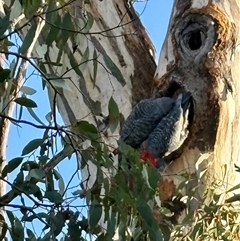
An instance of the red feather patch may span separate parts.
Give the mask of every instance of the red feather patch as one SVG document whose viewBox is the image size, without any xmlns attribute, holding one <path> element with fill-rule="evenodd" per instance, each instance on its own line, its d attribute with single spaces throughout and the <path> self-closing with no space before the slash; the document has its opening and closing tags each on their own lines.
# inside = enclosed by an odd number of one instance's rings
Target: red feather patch
<svg viewBox="0 0 240 241">
<path fill-rule="evenodd" d="M 141 159 L 146 162 L 151 164 L 152 165 L 156 168 L 157 168 L 158 163 L 158 159 L 149 152 L 147 150 L 143 150 L 142 152 L 141 150 L 140 157 Z"/>
</svg>

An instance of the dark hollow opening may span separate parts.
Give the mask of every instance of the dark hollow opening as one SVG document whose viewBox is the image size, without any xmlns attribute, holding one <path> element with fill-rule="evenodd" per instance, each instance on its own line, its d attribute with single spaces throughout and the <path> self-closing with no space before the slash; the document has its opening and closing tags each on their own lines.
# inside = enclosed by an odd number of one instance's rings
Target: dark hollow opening
<svg viewBox="0 0 240 241">
<path fill-rule="evenodd" d="M 192 50 L 196 50 L 200 48 L 202 44 L 201 33 L 199 30 L 197 31 L 193 31 L 189 33 L 188 40 L 188 44 L 190 49 Z"/>
<path fill-rule="evenodd" d="M 169 97 L 173 97 L 176 92 L 181 89 L 181 88 L 180 84 L 179 84 L 174 81 L 173 81 L 167 90 L 167 93 L 166 91 L 165 96 Z"/>
</svg>

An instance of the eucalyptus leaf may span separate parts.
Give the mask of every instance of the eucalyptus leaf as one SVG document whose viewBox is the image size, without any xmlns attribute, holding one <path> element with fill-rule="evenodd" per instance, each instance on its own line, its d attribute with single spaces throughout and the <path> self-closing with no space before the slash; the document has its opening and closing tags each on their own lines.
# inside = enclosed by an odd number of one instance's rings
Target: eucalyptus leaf
<svg viewBox="0 0 240 241">
<path fill-rule="evenodd" d="M 22 156 L 26 155 L 30 153 L 35 150 L 42 145 L 43 141 L 43 139 L 42 138 L 38 138 L 38 139 L 31 140 L 24 148 L 22 152 Z"/>
<path fill-rule="evenodd" d="M 22 118 L 23 110 L 23 106 L 21 104 L 19 110 L 18 120 L 21 120 Z"/>
<path fill-rule="evenodd" d="M 32 183 L 25 182 L 23 186 L 23 191 L 28 194 L 31 195 L 31 194 L 35 195 L 35 194 L 40 192 L 41 194 L 41 190 L 40 189 L 36 184 Z M 24 180 L 27 181 L 27 178 Z"/>
<path fill-rule="evenodd" d="M 101 206 L 95 198 L 91 203 L 91 205 L 89 209 L 89 223 L 90 229 L 91 229 L 95 228 L 99 221 L 101 217 L 102 213 L 102 204 Z"/>
<path fill-rule="evenodd" d="M 58 48 L 61 49 L 67 42 L 69 38 L 72 34 L 72 30 L 74 29 L 71 16 L 68 11 L 67 13 L 63 15 L 61 26 L 61 29 L 57 37 L 58 38 L 55 38 L 56 43 Z M 56 25 L 59 26 L 59 23 Z"/>
<path fill-rule="evenodd" d="M 111 209 L 110 214 L 109 221 L 108 219 L 107 226 L 107 230 L 106 230 L 110 238 L 112 238 L 114 234 L 116 229 L 117 219 L 117 213 L 115 212 Z"/>
<path fill-rule="evenodd" d="M 29 240 L 33 241 L 37 241 L 37 240 L 34 234 L 30 229 L 26 229 L 26 232 L 28 236 Z"/>
<path fill-rule="evenodd" d="M 93 140 L 99 137 L 97 128 L 92 124 L 87 121 L 79 121 L 79 123 L 78 121 L 74 127 L 73 126 L 74 130 L 78 133 L 80 133 L 86 137 L 90 138 L 92 140 L 93 138 Z"/>
<path fill-rule="evenodd" d="M 57 204 L 62 203 L 63 199 L 61 194 L 54 190 L 55 191 L 46 191 L 44 197 L 48 199 L 50 202 L 55 203 Z"/>
<path fill-rule="evenodd" d="M 30 87 L 26 86 L 22 86 L 20 90 L 22 92 L 27 95 L 32 95 L 36 93 L 36 90 Z"/>
<path fill-rule="evenodd" d="M 18 61 L 17 62 L 15 58 L 11 61 L 10 66 L 11 67 L 9 67 L 11 71 L 11 73 L 10 77 L 12 78 L 14 76 Z"/>
<path fill-rule="evenodd" d="M 11 211 L 7 210 L 6 209 L 6 213 L 11 224 L 13 226 L 15 221 L 15 217 L 13 213 Z"/>
<path fill-rule="evenodd" d="M 39 164 L 34 161 L 27 161 L 23 163 L 21 167 L 21 170 L 24 171 L 29 171 L 33 169 L 38 169 L 39 168 Z"/>
<path fill-rule="evenodd" d="M 14 0 L 13 8 L 12 9 L 10 13 L 10 21 L 11 21 L 19 17 L 23 11 L 22 9 L 22 5 L 20 4 L 19 0 Z"/>
<path fill-rule="evenodd" d="M 52 85 L 56 87 L 65 89 L 66 90 L 72 91 L 72 90 L 67 83 L 66 80 L 56 75 L 52 74 L 51 75 L 47 75 L 49 78 L 49 80 L 48 80 Z"/>
<path fill-rule="evenodd" d="M 0 17 L 0 36 L 2 37 L 6 31 L 10 26 L 10 14 L 6 14 L 4 17 Z"/>
<path fill-rule="evenodd" d="M 12 227 L 14 231 L 13 233 L 12 231 L 12 236 L 13 240 L 17 240 L 16 239 L 20 241 L 24 241 L 24 230 L 23 226 L 21 222 L 18 218 L 16 218 L 14 224 L 14 226 Z"/>
<path fill-rule="evenodd" d="M 9 69 L 1 69 L 0 72 L 0 83 L 3 83 L 6 79 L 7 81 L 7 79 L 10 75 L 11 74 L 11 70 Z"/>
<path fill-rule="evenodd" d="M 167 217 L 171 217 L 175 214 L 173 213 L 168 209 L 164 207 L 160 207 L 162 208 L 160 210 L 163 215 Z"/>
<path fill-rule="evenodd" d="M 107 67 L 111 72 L 113 76 L 117 79 L 122 86 L 125 86 L 126 84 L 126 82 L 121 72 L 117 66 L 112 60 L 105 52 L 103 55 L 103 57 L 104 61 Z"/>
<path fill-rule="evenodd" d="M 31 177 L 36 178 L 34 179 L 40 180 L 44 178 L 45 176 L 45 172 L 41 169 L 31 169 L 29 173 Z"/>
<path fill-rule="evenodd" d="M 71 66 L 75 72 L 79 77 L 83 77 L 83 73 L 82 72 L 79 68 L 79 66 L 78 68 L 79 64 L 76 60 L 73 54 L 70 52 L 68 57 L 69 57 L 70 62 Z"/>
<path fill-rule="evenodd" d="M 46 42 L 47 46 L 51 46 L 54 41 L 56 41 L 56 37 L 57 37 L 60 31 L 60 28 L 56 26 L 58 26 L 58 24 L 61 24 L 61 18 L 58 14 L 57 17 L 57 18 L 54 23 L 51 27 L 49 32 L 47 36 Z"/>
<path fill-rule="evenodd" d="M 154 217 L 153 216 L 152 211 L 149 206 L 145 203 L 138 203 L 137 205 L 137 209 L 142 218 L 149 226 L 153 226 L 154 221 Z"/>
<path fill-rule="evenodd" d="M 22 106 L 29 107 L 29 108 L 33 108 L 37 107 L 37 104 L 32 100 L 25 97 L 18 97 L 20 98 L 16 98 L 14 101 L 18 104 Z"/>
<path fill-rule="evenodd" d="M 88 64 L 89 58 L 89 48 L 87 47 L 83 54 L 79 68 L 82 73 L 83 73 L 86 68 Z"/>
<path fill-rule="evenodd" d="M 53 172 L 55 177 L 58 182 L 59 191 L 58 192 L 62 195 L 63 195 L 65 191 L 65 187 L 64 180 L 60 173 L 56 170 L 54 168 Z"/>
<path fill-rule="evenodd" d="M 157 188 L 160 177 L 160 175 L 157 169 L 155 168 L 151 165 L 145 165 L 148 173 L 148 182 L 151 188 L 154 190 Z"/>
<path fill-rule="evenodd" d="M 35 214 L 28 216 L 24 216 L 22 219 L 22 221 L 27 222 L 32 222 L 33 220 L 38 218 L 36 214 Z"/>
<path fill-rule="evenodd" d="M 33 22 L 32 26 L 31 27 L 27 33 L 23 41 L 23 43 L 21 47 L 20 48 L 20 53 L 23 55 L 25 55 L 27 52 L 29 48 L 32 43 L 36 33 L 37 25 L 37 24 Z M 26 1 L 28 0 L 24 0 Z"/>
<path fill-rule="evenodd" d="M 93 56 L 93 82 L 95 87 L 96 81 L 96 79 L 98 68 L 97 56 L 98 58 L 96 49 L 94 49 Z"/>
<path fill-rule="evenodd" d="M 92 28 L 94 21 L 94 19 L 90 12 L 87 12 L 87 22 L 86 22 L 84 27 L 81 32 L 86 33 L 88 33 L 91 28 Z"/>
<path fill-rule="evenodd" d="M 23 171 L 20 171 L 17 175 L 14 181 L 13 182 L 14 185 L 17 186 L 22 186 L 22 185 L 24 181 L 24 176 Z"/>
<path fill-rule="evenodd" d="M 69 12 L 65 12 L 67 13 L 63 16 L 63 19 L 61 27 L 64 29 L 66 29 L 65 33 L 68 32 L 70 32 L 70 30 L 74 30 L 74 26 L 72 20 L 72 18 Z"/>
<path fill-rule="evenodd" d="M 153 215 L 153 213 L 152 211 L 146 202 L 145 199 L 140 196 L 139 196 L 136 203 L 137 210 L 142 218 L 147 228 L 148 232 L 149 232 L 150 240 L 155 241 L 162 241 L 164 240 L 163 235 Z"/>
<path fill-rule="evenodd" d="M 36 114 L 32 108 L 27 108 L 28 111 L 31 116 L 39 123 L 44 126 L 45 126 L 45 125 Z"/>
<path fill-rule="evenodd" d="M 48 122 L 50 124 L 52 120 L 52 111 L 50 111 L 50 112 L 46 114 L 45 118 Z"/>
<path fill-rule="evenodd" d="M 2 177 L 5 177 L 7 174 L 12 172 L 13 171 L 22 163 L 23 159 L 22 157 L 19 157 L 15 158 L 9 161 L 5 167 L 3 168 L 2 173 Z"/>
<path fill-rule="evenodd" d="M 49 218 L 49 215 L 47 213 L 41 212 L 37 214 L 39 215 L 38 216 L 41 218 L 45 219 Z"/>
<path fill-rule="evenodd" d="M 115 131 L 118 125 L 119 121 L 120 113 L 119 115 L 119 110 L 117 104 L 113 98 L 111 97 L 108 105 L 109 117 L 110 129 L 112 133 Z"/>
<path fill-rule="evenodd" d="M 46 6 L 48 7 L 47 10 L 46 18 L 46 22 L 49 22 L 54 23 L 57 19 L 59 16 L 59 12 L 57 11 L 58 9 L 58 2 L 53 1 L 49 1 L 48 5 Z"/>
<path fill-rule="evenodd" d="M 62 212 L 60 210 L 53 219 L 54 221 L 54 234 L 55 236 L 59 235 L 63 228 L 65 224 L 65 220 Z"/>
<path fill-rule="evenodd" d="M 24 11 L 24 13 L 27 19 L 30 19 L 39 9 L 42 3 L 42 1 L 40 0 L 23 0 L 21 1 Z"/>
</svg>

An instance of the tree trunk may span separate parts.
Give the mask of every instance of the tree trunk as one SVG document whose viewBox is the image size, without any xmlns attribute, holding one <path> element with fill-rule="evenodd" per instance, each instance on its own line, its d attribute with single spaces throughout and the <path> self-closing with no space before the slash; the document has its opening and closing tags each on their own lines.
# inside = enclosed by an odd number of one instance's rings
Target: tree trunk
<svg viewBox="0 0 240 241">
<path fill-rule="evenodd" d="M 188 195 L 193 188 L 199 185 L 195 195 L 196 199 L 192 204 L 192 210 L 200 205 L 203 192 L 212 185 L 213 181 L 219 185 L 218 192 L 223 192 L 239 183 L 233 164 L 239 164 L 240 140 L 238 136 L 240 130 L 239 113 L 240 115 L 239 82 L 240 71 L 239 66 L 240 59 L 238 46 L 240 39 L 239 30 L 240 6 L 238 1 L 223 1 L 175 0 L 168 31 L 160 56 L 159 62 L 155 76 L 155 93 L 173 96 L 180 88 L 191 92 L 194 100 L 193 117 L 189 135 L 184 145 L 182 154 L 171 163 L 166 172 L 166 177 L 162 182 L 160 186 L 161 191 L 174 190 L 165 195 L 166 199 L 173 195 L 179 181 L 178 175 L 188 172 L 192 180 L 186 189 Z M 206 174 L 202 175 L 206 168 Z"/>
<path fill-rule="evenodd" d="M 176 0 L 174 6 L 167 36 L 163 46 L 155 77 L 154 94 L 162 96 L 166 95 L 173 96 L 180 90 L 184 89 L 191 92 L 194 100 L 193 117 L 188 138 L 184 145 L 182 154 L 172 162 L 166 171 L 166 176 L 160 184 L 162 194 L 166 194 L 164 198 L 167 199 L 173 195 L 179 179 L 175 176 L 187 172 L 193 179 L 185 190 L 188 194 L 192 188 L 199 185 L 195 195 L 198 201 L 192 204 L 193 210 L 199 205 L 204 191 L 216 180 L 220 183 L 223 191 L 235 184 L 237 179 L 234 170 L 234 163 L 239 164 L 239 138 L 233 136 L 239 132 L 240 125 L 238 121 L 239 113 L 238 78 L 239 74 L 238 66 L 240 61 L 238 45 L 239 33 L 238 19 L 240 15 L 239 4 L 235 1 L 222 1 Z M 69 39 L 66 45 L 60 45 L 53 42 L 49 45 L 43 61 L 48 73 L 60 76 L 65 73 L 66 82 L 71 91 L 63 88 L 57 98 L 58 109 L 66 125 L 73 125 L 76 121 L 84 118 L 91 122 L 95 122 L 95 116 L 101 111 L 107 114 L 109 100 L 112 95 L 124 116 L 128 115 L 133 104 L 144 98 L 148 97 L 151 93 L 152 78 L 155 70 L 155 63 L 151 54 L 153 47 L 143 27 L 131 6 L 127 0 L 100 1 L 91 0 L 86 4 L 82 1 L 72 1 L 68 7 L 74 27 L 79 26 L 79 21 L 85 18 L 85 11 L 91 14 L 94 20 L 93 25 L 88 33 L 84 33 L 80 27 L 74 32 L 79 31 L 76 38 L 76 43 Z M 90 64 L 84 65 L 84 56 L 88 46 L 90 59 L 97 52 L 98 68 L 96 80 L 92 81 L 94 67 Z M 87 187 L 91 187 L 96 179 L 96 171 L 93 164 L 89 164 L 91 172 Z M 71 60 L 82 65 L 82 77 L 77 70 L 73 70 Z M 40 45 L 46 43 L 47 32 L 43 31 L 39 40 Z M 116 138 L 107 136 L 108 144 L 116 145 Z M 21 31 L 21 36 L 25 37 L 27 31 L 24 27 Z M 89 169 L 83 171 L 84 176 L 89 176 Z M 55 67 L 54 62 L 63 64 Z M 207 169 L 206 175 L 201 175 Z M 55 98 L 50 98 L 52 103 Z M 51 97 L 51 87 L 49 91 Z"/>
<path fill-rule="evenodd" d="M 112 96 L 117 103 L 121 113 L 126 117 L 130 112 L 132 105 L 144 98 L 150 96 L 153 78 L 156 67 L 153 57 L 154 49 L 151 42 L 133 8 L 127 1 L 114 0 L 107 3 L 103 1 L 97 1 L 93 0 L 88 4 L 83 5 L 83 1 L 74 1 L 70 6 L 70 11 L 73 23 L 84 18 L 82 11 L 85 9 L 93 16 L 94 22 L 92 27 L 87 35 L 79 34 L 80 42 L 74 55 L 76 62 L 80 64 L 83 59 L 83 54 L 87 47 L 89 48 L 89 56 L 93 56 L 94 50 L 97 50 L 99 64 L 95 84 L 91 80 L 91 76 L 93 72 L 93 64 L 88 63 L 82 77 L 72 69 L 68 74 L 71 80 L 68 84 L 72 91 L 65 90 L 63 89 L 57 99 L 58 109 L 66 125 L 73 124 L 78 120 L 84 119 L 92 123 L 96 122 L 95 116 L 102 112 L 108 115 L 108 102 Z M 48 67 L 49 71 L 60 74 L 72 68 L 68 55 L 72 50 L 74 43 L 69 41 L 68 46 L 59 49 L 54 46 L 49 48 L 47 55 L 46 60 L 50 62 L 54 62 L 64 48 L 62 59 L 63 64 L 62 68 L 56 67 L 54 70 L 51 64 Z M 83 180 L 88 179 L 87 187 L 90 188 L 96 180 L 96 168 L 90 162 L 83 171 Z M 107 54 L 119 70 L 122 77 L 113 74 L 106 70 L 106 62 L 104 58 Z M 118 138 L 119 127 L 115 132 L 115 136 L 110 132 L 105 136 L 108 144 L 116 149 L 116 141 Z M 43 32 L 40 44 L 44 44 L 47 37 Z"/>
<path fill-rule="evenodd" d="M 148 36 L 133 8 L 129 1 L 125 0 L 100 1 L 91 0 L 89 1 L 69 1 L 65 7 L 60 8 L 62 19 L 56 23 L 50 18 L 48 19 L 45 28 L 41 33 L 35 48 L 39 45 L 47 44 L 48 50 L 41 58 L 38 66 L 43 65 L 46 70 L 47 74 L 53 74 L 57 76 L 62 76 L 68 88 L 58 88 L 57 100 L 54 91 L 49 85 L 48 87 L 50 102 L 54 105 L 56 100 L 57 106 L 65 125 L 70 126 L 74 125 L 77 121 L 83 119 L 93 123 L 96 122 L 96 115 L 102 112 L 108 115 L 108 104 L 111 97 L 113 97 L 117 104 L 121 113 L 126 117 L 129 113 L 133 105 L 142 99 L 150 96 L 154 73 L 156 69 L 156 65 L 153 57 L 154 53 L 154 49 Z M 57 42 L 56 34 L 51 36 L 56 41 L 49 42 L 48 35 L 51 35 L 51 30 L 64 29 L 68 32 L 68 27 L 70 31 L 74 32 L 74 37 L 68 39 L 67 44 L 61 44 L 61 41 Z M 83 179 L 88 179 L 87 188 L 91 188 L 96 179 L 96 167 L 90 161 L 87 166 L 83 171 Z M 18 32 L 23 40 L 31 27 L 28 20 L 24 19 L 18 25 Z M 114 135 L 111 132 L 106 138 L 107 143 L 115 148 L 118 137 L 119 126 Z M 58 27 L 63 19 L 70 12 L 71 22 L 74 26 L 74 30 L 69 26 Z M 98 64 L 97 75 L 95 80 L 93 79 L 94 65 L 90 62 L 83 64 L 88 60 L 93 60 L 96 52 Z M 93 24 L 89 31 L 84 31 L 86 26 L 84 22 L 88 15 L 88 23 L 93 17 Z M 3 202 L 10 202 L 15 195 L 6 195 L 2 198 Z M 10 1 L 5 0 L 5 5 L 10 6 Z M 84 53 L 88 52 L 87 47 L 89 51 L 87 59 Z M 36 51 L 34 57 L 39 56 Z M 75 61 L 76 68 L 72 67 Z M 51 168 L 55 167 L 51 164 Z"/>
<path fill-rule="evenodd" d="M 6 120 L 0 120 L 0 172 L 2 171 L 5 165 L 6 161 L 6 146 L 7 138 L 9 130 L 9 121 L 7 124 Z M 6 191 L 6 183 L 1 180 L 0 181 L 0 196 L 2 196 Z M 2 54 L 0 54 L 0 67 L 3 68 L 4 64 L 4 55 Z M 2 92 L 5 91 L 5 85 L 1 83 L 0 88 L 0 93 L 4 93 Z M 4 11 L 2 2 L 0 2 L 0 13 L 3 13 Z M 0 215 L 4 217 L 4 212 L 3 208 L 1 208 L 0 213 Z M 2 223 L 0 223 L 0 234 L 2 231 Z"/>
</svg>

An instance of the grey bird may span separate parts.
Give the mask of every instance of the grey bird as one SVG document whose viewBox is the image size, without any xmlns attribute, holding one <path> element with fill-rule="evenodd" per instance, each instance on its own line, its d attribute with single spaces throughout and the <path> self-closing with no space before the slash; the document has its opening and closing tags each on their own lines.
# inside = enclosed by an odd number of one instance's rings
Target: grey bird
<svg viewBox="0 0 240 241">
<path fill-rule="evenodd" d="M 120 133 L 120 140 L 124 141 L 127 144 L 134 148 L 138 148 L 149 136 L 156 127 L 161 120 L 173 109 L 175 104 L 175 100 L 171 98 L 167 97 L 161 97 L 163 98 L 149 99 L 145 99 L 141 101 L 137 104 L 135 106 L 126 120 L 124 124 Z"/>
<path fill-rule="evenodd" d="M 187 137 L 189 132 L 188 127 L 189 129 L 189 111 L 192 101 L 191 92 L 184 92 L 179 94 L 176 100 L 175 105 L 169 113 L 159 121 L 155 128 L 149 135 L 147 139 L 142 143 L 143 151 L 141 154 L 142 157 L 146 156 L 145 161 L 150 158 L 150 162 L 156 167 L 162 166 L 164 163 L 164 158 L 168 156 L 175 151 L 180 148 Z"/>
</svg>

